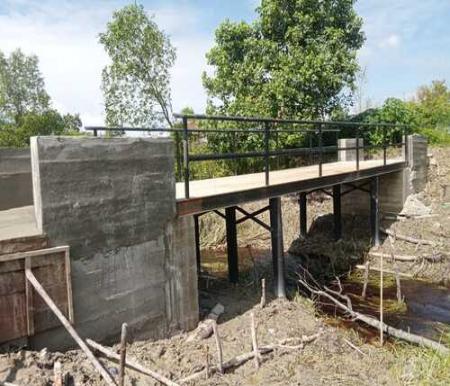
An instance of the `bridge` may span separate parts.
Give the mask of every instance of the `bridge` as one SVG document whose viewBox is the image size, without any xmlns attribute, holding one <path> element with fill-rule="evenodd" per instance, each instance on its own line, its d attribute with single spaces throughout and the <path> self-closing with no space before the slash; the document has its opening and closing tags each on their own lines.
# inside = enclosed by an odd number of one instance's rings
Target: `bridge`
<svg viewBox="0 0 450 386">
<path fill-rule="evenodd" d="M 307 193 L 330 188 L 329 194 L 333 197 L 335 238 L 340 239 L 342 235 L 341 197 L 355 190 L 367 191 L 363 185 L 357 186 L 358 181 L 370 181 L 370 217 L 373 243 L 379 245 L 379 177 L 404 170 L 408 161 L 408 143 L 406 139 L 409 129 L 406 125 L 383 123 L 288 120 L 264 118 L 175 114 L 183 127 L 168 129 L 88 127 L 97 136 L 101 131 L 169 132 L 175 140 L 178 178 L 184 181 L 176 183 L 176 203 L 178 216 L 193 216 L 195 224 L 196 258 L 198 272 L 201 265 L 199 217 L 211 210 L 226 220 L 229 281 L 236 283 L 239 279 L 238 245 L 236 226 L 243 221 L 252 220 L 271 232 L 275 287 L 278 296 L 285 297 L 284 268 L 282 230 L 281 195 L 299 193 L 300 237 L 305 238 L 307 233 Z M 244 159 L 259 159 L 263 171 L 220 177 L 200 179 L 192 178 L 192 163 L 210 161 L 216 162 L 225 160 L 234 161 Z M 215 141 L 223 139 L 236 141 L 236 145 L 231 152 L 192 154 L 192 144 L 199 141 L 203 135 L 206 142 L 212 137 Z M 277 164 L 273 160 L 281 157 L 298 158 L 311 161 L 309 165 L 271 170 L 271 165 Z M 259 140 L 252 150 L 238 151 L 239 136 L 250 136 Z M 239 206 L 244 203 L 269 199 L 268 205 L 250 214 Z M 309 146 L 281 147 L 279 137 L 287 134 L 296 135 L 299 143 Z M 378 144 L 364 144 L 364 137 L 368 137 L 367 133 L 375 130 L 379 132 Z M 257 216 L 266 210 L 270 211 L 270 224 L 263 223 Z M 392 149 L 401 150 L 393 154 Z M 373 156 L 378 153 L 379 159 Z M 237 213 L 242 215 L 239 219 Z"/>
<path fill-rule="evenodd" d="M 378 244 L 380 209 L 398 211 L 426 164 L 426 141 L 409 134 L 409 127 L 379 123 L 310 121 L 195 115 L 179 115 L 173 128 L 90 127 L 94 137 L 32 137 L 30 150 L 0 151 L 0 314 L 14 316 L 3 320 L 0 343 L 27 336 L 34 347 L 67 347 L 67 336 L 47 317 L 50 311 L 40 302 L 34 302 L 24 267 L 34 271 L 42 285 L 81 334 L 100 340 L 115 335 L 124 321 L 140 330 L 149 328 L 156 337 L 165 337 L 178 329 L 187 330 L 194 328 L 198 321 L 198 303 L 197 280 L 201 262 L 199 217 L 212 211 L 225 219 L 229 281 L 239 281 L 239 266 L 237 225 L 245 221 L 254 221 L 271 234 L 274 287 L 277 296 L 285 297 L 285 276 L 281 196 L 295 194 L 299 202 L 300 237 L 307 238 L 307 195 L 320 189 L 333 197 L 334 235 L 337 240 L 342 237 L 342 217 L 350 208 L 370 217 L 372 241 Z M 242 205 L 254 201 L 263 202 L 260 209 L 250 212 Z M 110 137 L 104 134 L 110 131 L 135 133 L 128 137 Z M 227 168 L 201 167 L 202 163 L 219 165 L 227 163 Z M 267 210 L 271 221 L 267 223 L 258 216 Z M 10 309 L 14 303 L 18 307 L 13 313 Z"/>
</svg>

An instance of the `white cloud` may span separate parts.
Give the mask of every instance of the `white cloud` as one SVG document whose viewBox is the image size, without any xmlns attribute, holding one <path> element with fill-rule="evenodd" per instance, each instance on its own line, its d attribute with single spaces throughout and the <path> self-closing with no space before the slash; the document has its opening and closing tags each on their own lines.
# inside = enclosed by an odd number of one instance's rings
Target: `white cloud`
<svg viewBox="0 0 450 386">
<path fill-rule="evenodd" d="M 80 112 L 84 125 L 102 125 L 104 120 L 103 99 L 100 88 L 102 68 L 107 64 L 108 58 L 98 40 L 98 33 L 103 31 L 114 10 L 120 7 L 122 2 L 110 1 L 95 4 L 88 2 L 77 3 L 66 1 L 57 1 L 45 0 L 38 2 L 27 0 L 12 1 L 6 0 L 0 7 L 3 11 L 0 15 L 0 50 L 7 53 L 19 47 L 28 54 L 34 53 L 39 57 L 41 70 L 45 78 L 47 90 L 53 101 L 53 106 L 64 112 Z M 195 33 L 195 28 L 198 18 L 196 11 L 185 7 L 175 9 L 166 8 L 148 10 L 153 13 L 159 26 L 170 35 L 173 43 L 177 48 L 177 60 L 172 72 L 172 88 L 173 106 L 176 111 L 189 104 L 198 112 L 203 111 L 206 99 L 201 83 L 201 71 L 206 66 L 205 53 L 211 43 L 210 38 Z"/>
<path fill-rule="evenodd" d="M 400 39 L 399 35 L 395 34 L 392 34 L 383 39 L 378 43 L 378 46 L 381 48 L 395 48 L 399 46 L 400 44 Z"/>
</svg>

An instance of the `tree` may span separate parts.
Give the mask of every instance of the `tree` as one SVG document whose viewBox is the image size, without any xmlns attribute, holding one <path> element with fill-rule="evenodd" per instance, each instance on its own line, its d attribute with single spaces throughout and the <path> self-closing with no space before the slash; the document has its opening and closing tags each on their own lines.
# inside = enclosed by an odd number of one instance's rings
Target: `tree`
<svg viewBox="0 0 450 386">
<path fill-rule="evenodd" d="M 169 70 L 174 63 L 176 56 L 175 51 L 166 35 L 160 30 L 155 22 L 146 14 L 142 5 L 131 4 L 113 13 L 113 20 L 108 23 L 106 32 L 99 35 L 99 39 L 111 59 L 111 64 L 105 67 L 102 74 L 102 88 L 105 100 L 106 120 L 109 126 L 119 126 L 129 124 L 135 126 L 154 126 L 164 121 L 172 128 L 172 114 L 170 90 L 169 84 L 170 80 Z"/>
<path fill-rule="evenodd" d="M 4 120 L 18 122 L 25 113 L 41 113 L 49 109 L 50 99 L 45 89 L 45 83 L 39 68 L 39 62 L 37 56 L 33 55 L 27 56 L 19 48 L 6 57 L 0 51 L 0 115 L 2 115 Z"/>
<path fill-rule="evenodd" d="M 208 64 L 214 67 L 214 75 L 203 74 L 203 82 L 208 94 L 208 106 L 210 111 L 231 114 L 265 116 L 283 118 L 322 118 L 331 113 L 337 106 L 348 102 L 348 97 L 342 90 L 352 87 L 358 70 L 356 52 L 363 45 L 364 37 L 361 31 L 362 21 L 353 8 L 355 0 L 262 0 L 261 5 L 257 10 L 258 18 L 254 23 L 224 21 L 218 28 L 215 35 L 215 45 L 207 55 Z"/>
<path fill-rule="evenodd" d="M 418 89 L 414 103 L 416 104 L 422 126 L 431 128 L 442 129 L 450 131 L 450 91 L 446 84 L 445 80 L 434 80 L 430 86 L 423 86 Z"/>
</svg>

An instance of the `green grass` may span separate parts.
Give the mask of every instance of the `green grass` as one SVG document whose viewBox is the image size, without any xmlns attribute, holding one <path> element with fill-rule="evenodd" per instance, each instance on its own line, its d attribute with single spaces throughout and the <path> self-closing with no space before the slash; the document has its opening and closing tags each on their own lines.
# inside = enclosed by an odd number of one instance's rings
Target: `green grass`
<svg viewBox="0 0 450 386">
<path fill-rule="evenodd" d="M 432 386 L 450 385 L 450 355 L 441 354 L 433 350 L 413 346 L 401 343 L 397 343 L 394 349 L 395 363 L 392 369 L 393 373 L 399 384 L 410 386 L 414 385 Z"/>
</svg>

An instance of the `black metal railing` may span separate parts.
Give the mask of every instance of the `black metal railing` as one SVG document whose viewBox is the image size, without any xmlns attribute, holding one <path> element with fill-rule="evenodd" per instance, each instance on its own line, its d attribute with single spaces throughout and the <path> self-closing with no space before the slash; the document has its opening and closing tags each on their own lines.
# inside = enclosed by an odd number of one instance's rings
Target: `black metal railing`
<svg viewBox="0 0 450 386">
<path fill-rule="evenodd" d="M 270 185 L 270 162 L 271 158 L 304 156 L 308 155 L 311 162 L 313 156 L 317 156 L 318 176 L 322 177 L 323 173 L 324 155 L 332 153 L 338 154 L 342 151 L 355 151 L 355 169 L 360 170 L 360 151 L 381 149 L 383 153 L 383 165 L 387 165 L 387 150 L 392 147 L 396 148 L 401 147 L 403 151 L 404 162 L 408 161 L 408 147 L 406 137 L 409 132 L 409 127 L 405 125 L 380 123 L 325 121 L 289 120 L 265 118 L 197 115 L 174 114 L 175 119 L 182 121 L 171 128 L 102 127 L 85 127 L 87 131 L 92 131 L 95 137 L 102 132 L 113 132 L 117 133 L 134 132 L 159 133 L 173 133 L 176 146 L 176 161 L 179 181 L 183 179 L 185 198 L 190 198 L 191 162 L 237 160 L 252 158 L 262 158 L 266 186 Z M 234 135 L 243 133 L 262 136 L 262 150 L 222 152 L 193 154 L 190 149 L 193 135 Z M 279 148 L 278 139 L 280 134 L 290 134 L 306 135 L 303 141 L 309 146 Z M 367 139 L 375 129 L 381 137 L 377 143 L 372 143 L 360 145 L 360 139 Z M 337 141 L 341 138 L 355 138 L 355 146 L 339 146 Z M 276 136 L 275 149 L 271 149 L 270 142 Z M 189 122 L 196 122 L 196 126 L 189 127 Z M 250 124 L 252 127 L 243 127 Z M 212 125 L 216 127 L 205 127 Z"/>
</svg>

